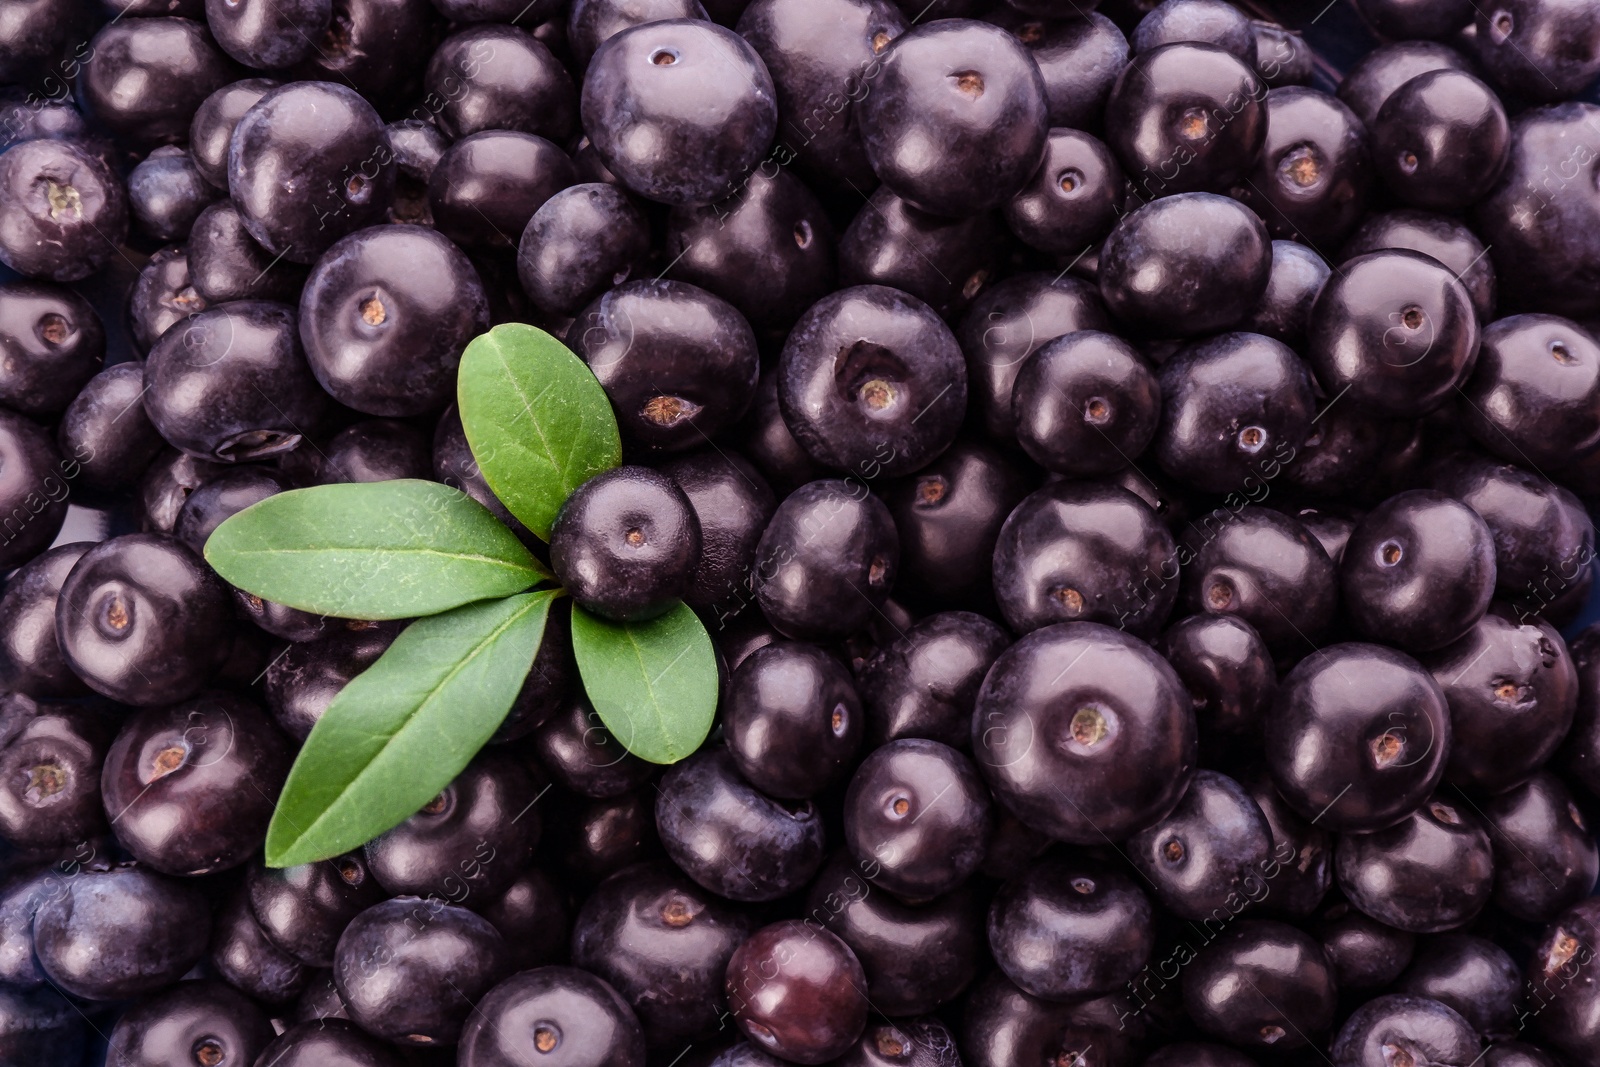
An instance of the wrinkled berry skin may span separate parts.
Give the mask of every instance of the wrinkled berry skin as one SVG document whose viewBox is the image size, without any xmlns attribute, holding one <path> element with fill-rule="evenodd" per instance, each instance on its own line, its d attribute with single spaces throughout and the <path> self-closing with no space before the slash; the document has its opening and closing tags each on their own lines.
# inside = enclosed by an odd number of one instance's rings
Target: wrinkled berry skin
<svg viewBox="0 0 1600 1067">
<path fill-rule="evenodd" d="M 53 548 L 33 558 L 12 574 L 0 603 L 0 666 L 11 690 L 36 698 L 68 697 L 86 694 L 87 688 L 62 657 L 55 630 L 56 605 L 60 590 L 76 561 L 93 546 L 87 542 L 78 542 Z"/>
<path fill-rule="evenodd" d="M 465 908 L 405 895 L 377 904 L 356 916 L 339 939 L 333 971 L 335 983 L 353 1021 L 369 1034 L 400 1045 L 422 1046 L 456 1043 L 475 1001 L 506 975 L 510 953 L 502 937 L 488 922 Z"/>
<path fill-rule="evenodd" d="M 731 900 L 757 902 L 778 899 L 802 888 L 819 869 L 823 860 L 824 832 L 821 815 L 810 801 L 781 803 L 765 796 L 739 777 L 733 758 L 724 748 L 705 749 L 668 770 L 659 783 L 656 808 L 657 829 L 669 856 L 676 865 L 702 886 Z"/>
<path fill-rule="evenodd" d="M 122 183 L 102 159 L 72 141 L 40 139 L 22 143 L 0 156 L 0 261 L 23 275 L 58 282 L 76 281 L 91 275 L 110 262 L 128 231 L 128 205 Z"/>
<path fill-rule="evenodd" d="M 45 417 L 60 414 L 103 364 L 106 339 L 100 319 L 88 301 L 75 291 L 48 283 L 0 282 L 0 403 L 30 416 Z"/>
<path fill-rule="evenodd" d="M 843 639 L 869 622 L 893 585 L 899 557 L 897 533 L 887 507 L 860 484 L 842 480 L 821 480 L 807 484 L 789 495 L 779 506 L 757 546 L 755 570 L 755 595 L 767 619 L 778 632 L 797 640 L 826 641 Z"/>
<path fill-rule="evenodd" d="M 1266 729 L 1266 758 L 1275 783 L 1291 807 L 1320 826 L 1341 833 L 1368 833 L 1394 825 L 1422 805 L 1442 777 L 1450 741 L 1448 705 L 1436 682 L 1410 656 L 1378 645 L 1350 643 L 1330 645 L 1306 658 L 1282 680 Z M 1348 683 L 1351 678 L 1362 678 L 1359 688 Z"/>
<path fill-rule="evenodd" d="M 1335 987 L 1328 963 L 1319 944 L 1302 931 L 1283 923 L 1270 921 L 1236 922 L 1201 950 L 1182 978 L 1184 1006 L 1199 1028 L 1214 1037 L 1250 1048 L 1301 1048 L 1318 1039 L 1334 1022 Z"/>
<path fill-rule="evenodd" d="M 1489 901 L 1494 885 L 1493 856 L 1489 838 L 1479 818 L 1468 807 L 1435 797 L 1396 825 L 1373 833 L 1342 835 L 1335 854 L 1335 870 L 1339 887 L 1353 905 L 1384 924 L 1413 933 L 1435 933 L 1460 927 L 1476 916 Z"/>
<path fill-rule="evenodd" d="M 441 793 L 410 818 L 367 843 L 364 848 L 368 870 L 386 892 L 392 895 L 434 896 L 457 902 L 495 897 L 505 891 L 531 858 L 542 828 L 538 812 L 532 808 L 540 790 L 520 764 L 502 750 L 490 749 L 480 753 Z"/>
<path fill-rule="evenodd" d="M 33 935 L 36 955 L 51 983 L 62 992 L 88 1000 L 121 1000 L 161 989 L 185 974 L 205 953 L 211 918 L 205 897 L 192 884 L 163 876 L 131 864 L 109 868 L 87 868 L 59 882 L 54 892 L 42 900 L 34 916 Z"/>
<path fill-rule="evenodd" d="M 908 294 L 882 286 L 855 286 L 826 296 L 800 317 L 780 355 L 778 390 L 784 420 L 802 447 L 818 462 L 868 479 L 905 474 L 924 466 L 948 447 L 959 430 L 967 400 L 966 364 L 955 338 L 931 308 Z"/>
<path fill-rule="evenodd" d="M 341 403 L 367 414 L 386 416 L 416 415 L 439 410 L 455 397 L 456 369 L 466 344 L 489 327 L 489 302 L 475 268 L 461 251 L 434 230 L 418 226 L 386 225 L 353 233 L 337 242 L 316 262 L 299 303 L 299 332 L 310 367 L 324 389 Z"/>
<path fill-rule="evenodd" d="M 672 608 L 688 587 L 701 552 L 700 526 L 684 492 L 668 476 L 648 468 L 625 465 L 590 478 L 565 501 L 550 531 L 550 554 L 552 570 L 580 607 L 616 621 L 640 621 L 653 618 Z"/>
<path fill-rule="evenodd" d="M 741 416 L 754 398 L 760 370 L 754 333 L 742 315 L 725 300 L 688 283 L 669 280 L 632 281 L 607 291 L 576 315 L 566 337 L 571 349 L 587 362 L 612 401 L 623 436 L 647 448 L 678 452 L 701 446 Z"/>
<path fill-rule="evenodd" d="M 1345 400 L 1385 415 L 1416 418 L 1436 408 L 1465 381 L 1472 368 L 1480 337 L 1472 304 L 1462 284 L 1440 262 L 1409 250 L 1389 249 L 1353 258 L 1325 285 L 1313 308 L 1308 359 L 1328 396 L 1347 393 Z"/>
<path fill-rule="evenodd" d="M 1390 498 L 1362 518 L 1353 531 L 1342 556 L 1340 572 L 1344 609 L 1358 634 L 1417 653 L 1439 649 L 1464 636 L 1485 612 L 1495 591 L 1494 541 L 1488 528 L 1470 507 L 1435 490 L 1410 490 Z"/>
<path fill-rule="evenodd" d="M 1268 131 L 1264 88 L 1249 64 L 1211 44 L 1174 43 L 1135 56 L 1116 78 L 1106 107 L 1107 138 L 1138 194 L 1152 199 L 1178 193 L 1229 188 L 1251 171 Z"/>
<path fill-rule="evenodd" d="M 204 23 L 185 18 L 122 18 L 112 18 L 78 54 L 82 73 L 76 89 L 80 105 L 121 141 L 137 151 L 168 143 L 181 143 L 188 135 L 191 117 L 205 97 L 238 75 L 238 70 L 216 46 Z M 131 79 L 139 90 L 127 88 Z"/>
<path fill-rule="evenodd" d="M 1196 727 L 1188 696 L 1173 669 L 1142 641 L 1097 622 L 1050 625 L 1029 634 L 997 658 L 980 691 L 972 725 L 974 758 L 997 799 L 1029 826 L 1056 839 L 1079 844 L 1122 839 L 1163 817 L 1178 802 L 1196 767 Z"/>
<path fill-rule="evenodd" d="M 300 343 L 293 307 L 265 301 L 240 301 L 213 307 L 192 318 L 182 329 L 171 329 L 154 345 L 146 362 L 145 413 L 167 441 L 198 458 L 226 463 L 266 458 L 296 448 L 326 410 L 328 398 L 313 376 Z"/>
<path fill-rule="evenodd" d="M 246 883 L 251 912 L 266 938 L 280 950 L 313 967 L 331 967 L 339 934 L 358 913 L 383 900 L 386 894 L 372 874 L 362 853 L 354 852 L 333 859 L 287 868 L 270 868 L 257 861 L 247 870 Z"/>
<path fill-rule="evenodd" d="M 1569 465 L 1575 457 L 1600 450 L 1600 344 L 1574 323 L 1553 315 L 1523 314 L 1501 319 L 1485 327 L 1474 372 L 1462 390 L 1467 429 L 1479 444 L 1505 461 L 1537 468 Z"/>
<path fill-rule="evenodd" d="M 1397 1052 L 1414 1057 L 1414 1062 L 1451 1063 L 1472 1063 L 1481 1056 L 1482 1042 L 1470 1024 L 1455 1011 L 1437 1000 L 1409 995 L 1391 994 L 1370 1000 L 1351 1015 L 1340 1029 L 1331 1049 L 1336 1063 L 1357 1065 L 1382 1064 Z"/>
<path fill-rule="evenodd" d="M 581 96 L 582 124 L 605 165 L 631 190 L 656 201 L 674 205 L 706 204 L 732 194 L 766 152 L 776 129 L 778 113 L 772 79 L 754 49 L 731 30 L 697 19 L 674 19 L 631 27 L 608 39 L 594 54 L 584 78 Z"/>
<path fill-rule="evenodd" d="M 1150 882 L 1158 900 L 1172 913 L 1184 919 L 1201 920 L 1219 914 L 1235 913 L 1273 889 L 1263 875 L 1272 857 L 1273 837 L 1270 826 L 1253 799 L 1239 783 L 1211 770 L 1199 770 L 1175 809 L 1162 820 L 1138 832 L 1126 845 L 1132 863 Z"/>
<path fill-rule="evenodd" d="M 907 737 L 927 738 L 961 750 L 971 743 L 970 723 L 977 694 L 990 665 L 1010 643 L 1010 636 L 989 618 L 968 611 L 940 612 L 919 621 L 869 662 L 858 683 L 866 715 L 866 741 L 873 748 Z"/>
<path fill-rule="evenodd" d="M 1046 859 L 1033 864 L 1023 875 L 1008 882 L 995 898 L 988 915 L 988 942 L 1002 971 L 1029 994 L 1054 1001 L 1070 1001 L 1121 990 L 1145 965 L 1155 944 L 1154 911 L 1151 902 L 1130 877 L 1118 870 L 1077 859 Z"/>
<path fill-rule="evenodd" d="M 868 160 L 885 185 L 918 208 L 937 215 L 959 217 L 982 213 L 1005 202 L 1024 185 L 1039 163 L 1048 118 L 1044 83 L 1025 47 L 1015 36 L 997 27 L 971 20 L 936 20 L 897 37 L 883 55 L 868 92 L 855 105 Z M 945 146 L 943 151 L 928 151 L 934 144 Z"/>
<path fill-rule="evenodd" d="M 841 1067 L 948 1067 L 955 1048 L 955 1037 L 945 1024 L 930 1016 L 893 1022 L 870 1022 L 858 1042 L 836 1062 Z M 723 1067 L 737 1067 L 731 1064 Z"/>
<path fill-rule="evenodd" d="M 520 1067 L 528 1062 L 528 1043 L 538 1052 L 557 1052 L 561 1067 L 645 1067 L 645 1038 L 633 1011 L 612 987 L 585 971 L 559 965 L 516 974 L 491 990 L 480 1000 L 462 1033 L 458 1057 L 460 1067 Z"/>
<path fill-rule="evenodd" d="M 261 843 L 291 761 L 290 744 L 262 710 L 242 697 L 214 692 L 171 707 L 148 709 L 126 720 L 107 756 L 101 781 L 107 810 L 117 816 L 113 828 L 120 843 L 145 865 L 168 874 L 192 876 L 224 870 L 244 862 Z"/>
<path fill-rule="evenodd" d="M 1262 296 L 1270 276 L 1272 251 L 1267 229 L 1253 211 L 1236 201 L 1209 193 L 1186 193 L 1157 199 L 1127 214 L 1113 229 L 1100 250 L 1098 263 L 1100 292 L 1111 312 L 1130 329 L 1158 337 L 1203 335 L 1228 328 L 1246 316 Z"/>
<path fill-rule="evenodd" d="M 1193 701 L 1200 724 L 1208 730 L 1235 735 L 1255 735 L 1263 723 L 1278 681 L 1270 652 L 1253 626 L 1237 615 L 1203 613 L 1182 618 L 1163 633 L 1153 646 L 1168 660 L 1183 681 Z"/>
<path fill-rule="evenodd" d="M 69 666 L 94 690 L 123 703 L 145 706 L 170 704 L 191 696 L 202 687 L 228 654 L 229 642 L 221 639 L 232 630 L 231 601 L 226 587 L 202 560 L 169 536 L 157 534 L 127 534 L 102 542 L 87 552 L 74 567 L 59 593 L 56 616 L 57 641 Z"/>
<path fill-rule="evenodd" d="M 1083 331 L 1048 342 L 1027 359 L 1019 373 L 1011 396 L 1018 443 L 1038 463 L 1051 471 L 1071 477 L 1091 477 L 1113 473 L 1140 456 L 1155 435 L 1161 412 L 1161 394 L 1157 379 L 1134 348 L 1114 335 L 1092 331 Z"/>
<path fill-rule="evenodd" d="M 106 1067 L 155 1067 L 175 1063 L 250 1063 L 276 1036 L 267 1016 L 248 997 L 220 982 L 184 981 L 133 1007 L 119 1018 L 110 1036 Z"/>
<path fill-rule="evenodd" d="M 785 920 L 760 929 L 735 951 L 727 966 L 726 989 L 730 1009 L 741 1030 L 759 1047 L 766 1048 L 794 1063 L 823 1064 L 836 1058 L 854 1044 L 866 1026 L 868 1011 L 865 975 L 858 960 L 845 943 L 835 935 L 798 920 Z"/>
<path fill-rule="evenodd" d="M 996 543 L 993 560 L 994 591 L 1002 616 L 1014 632 L 1025 633 L 1053 623 L 1086 621 L 1120 627 L 1137 636 L 1152 636 L 1164 623 L 1178 595 L 1177 583 L 1160 579 L 1164 572 L 1175 569 L 1173 537 L 1146 503 L 1128 490 L 1105 482 L 1077 482 L 1062 480 L 1044 486 L 1023 500 L 1005 521 Z"/>
<path fill-rule="evenodd" d="M 651 1047 L 676 1047 L 717 1034 L 726 1007 L 722 988 L 729 958 L 757 925 L 751 917 L 719 897 L 711 895 L 668 864 L 639 864 L 613 874 L 589 895 L 574 923 L 572 943 L 573 963 L 604 979 L 635 1008 Z"/>
<path fill-rule="evenodd" d="M 876 889 L 867 876 L 879 873 L 875 862 L 854 861 L 841 852 L 813 883 L 806 899 L 805 923 L 824 927 L 844 941 L 856 955 L 865 973 L 867 997 L 876 1011 L 902 1017 L 932 1010 L 957 998 L 976 976 L 984 955 L 983 914 L 972 892 L 962 888 L 923 905 L 910 905 Z"/>
<path fill-rule="evenodd" d="M 1578 676 L 1572 658 L 1558 633 L 1537 617 L 1518 619 L 1496 612 L 1485 613 L 1459 640 L 1422 658 L 1449 702 L 1452 725 L 1452 743 L 1445 777 L 1451 784 L 1498 794 L 1528 778 L 1548 761 L 1572 725 L 1579 694 Z"/>
<path fill-rule="evenodd" d="M 723 707 L 724 730 L 729 751 L 744 778 L 772 798 L 801 799 L 813 796 L 843 776 L 860 745 L 865 723 L 860 701 L 847 668 L 835 657 L 815 645 L 780 640 L 751 653 L 732 675 Z"/>
<path fill-rule="evenodd" d="M 948 745 L 920 738 L 906 738 L 882 746 L 864 760 L 852 779 L 845 801 L 845 837 L 848 848 L 858 864 L 876 863 L 873 883 L 911 903 L 934 899 L 960 886 L 980 864 L 993 826 L 989 792 L 969 758 Z"/>
<path fill-rule="evenodd" d="M 1545 923 L 1589 894 L 1600 874 L 1600 855 L 1590 825 L 1576 805 L 1571 792 L 1558 776 L 1546 769 L 1520 785 L 1484 800 L 1480 808 L 1494 853 L 1495 879 L 1493 902 L 1501 911 L 1526 921 Z"/>
<path fill-rule="evenodd" d="M 648 220 L 626 193 L 612 185 L 598 182 L 569 186 L 549 198 L 532 216 L 519 239 L 517 267 L 520 284 L 538 309 L 557 315 L 575 314 L 617 284 L 630 280 L 640 269 L 651 251 Z"/>
</svg>

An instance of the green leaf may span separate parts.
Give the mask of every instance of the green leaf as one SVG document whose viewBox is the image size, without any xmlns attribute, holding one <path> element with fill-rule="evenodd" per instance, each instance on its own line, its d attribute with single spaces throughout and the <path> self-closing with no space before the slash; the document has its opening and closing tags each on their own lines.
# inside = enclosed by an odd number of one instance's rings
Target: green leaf
<svg viewBox="0 0 1600 1067">
<path fill-rule="evenodd" d="M 471 605 L 412 623 L 370 668 L 346 685 L 313 728 L 291 770 L 268 829 L 265 848 L 268 866 L 283 867 L 318 861 L 357 848 L 415 813 L 455 778 L 504 720 L 532 665 L 542 638 L 551 602 L 560 591 L 546 590 Z"/>
<path fill-rule="evenodd" d="M 465 349 L 458 375 L 459 414 L 473 455 L 488 485 L 511 512 L 539 537 L 548 541 L 551 526 L 561 505 L 582 482 L 621 463 L 621 444 L 616 420 L 607 396 L 587 365 L 551 335 L 525 324 L 503 324 L 474 339 Z"/>
<path fill-rule="evenodd" d="M 587 694 L 606 727 L 633 755 L 660 764 L 673 764 L 694 752 L 710 732 L 720 684 L 710 637 L 694 612 L 681 603 L 666 614 L 644 623 L 617 623 L 602 619 L 573 606 L 572 637 L 574 652 Z"/>
<path fill-rule="evenodd" d="M 317 614 L 373 620 L 410 618 L 444 611 L 478 600 L 515 594 L 551 576 L 509 530 L 486 509 L 460 491 L 435 482 L 409 479 L 370 483 L 339 484 L 289 491 L 267 498 L 222 522 L 206 542 L 205 558 L 225 581 L 261 598 Z"/>
</svg>

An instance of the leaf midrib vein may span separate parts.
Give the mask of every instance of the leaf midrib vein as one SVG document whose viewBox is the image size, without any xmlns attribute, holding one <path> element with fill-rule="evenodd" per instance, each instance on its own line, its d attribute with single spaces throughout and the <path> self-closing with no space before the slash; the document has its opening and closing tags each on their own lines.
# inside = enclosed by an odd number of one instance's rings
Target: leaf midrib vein
<svg viewBox="0 0 1600 1067">
<path fill-rule="evenodd" d="M 657 730 L 667 749 L 667 754 L 672 755 L 675 750 L 670 740 L 670 735 L 661 705 L 656 693 L 655 686 L 644 658 L 641 645 L 637 640 L 631 627 L 624 626 L 624 630 L 639 666 L 657 723 Z"/>
<path fill-rule="evenodd" d="M 231 553 L 238 557 L 312 554 L 316 555 L 343 552 L 381 553 L 391 555 L 441 556 L 449 559 L 490 564 L 509 569 L 525 571 L 535 571 L 525 564 L 496 557 L 478 554 L 454 552 L 427 547 L 375 548 L 367 546 L 326 545 L 321 546 L 272 548 L 233 548 Z"/>
</svg>

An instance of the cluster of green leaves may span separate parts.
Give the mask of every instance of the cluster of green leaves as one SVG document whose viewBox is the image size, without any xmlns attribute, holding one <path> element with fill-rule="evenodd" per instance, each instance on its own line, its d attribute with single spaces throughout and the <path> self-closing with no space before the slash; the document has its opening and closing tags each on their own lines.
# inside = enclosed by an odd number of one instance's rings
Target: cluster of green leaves
<svg viewBox="0 0 1600 1067">
<path fill-rule="evenodd" d="M 369 620 L 414 619 L 378 661 L 341 691 L 308 736 L 280 796 L 266 839 L 266 863 L 279 868 L 325 859 L 356 848 L 417 812 L 458 774 L 504 721 L 535 660 L 558 589 L 550 572 L 492 512 L 461 491 L 429 480 L 401 480 L 293 490 L 268 498 L 223 522 L 206 542 L 205 557 L 224 580 L 264 599 L 325 616 Z M 588 366 L 553 337 L 528 325 L 509 324 L 476 338 L 465 350 L 458 377 L 458 404 L 467 439 L 484 479 L 511 515 L 545 540 L 563 503 L 580 484 L 622 461 L 618 427 L 608 399 Z M 654 620 L 619 624 L 572 607 L 572 648 L 586 693 L 607 728 L 630 752 L 649 761 L 672 764 L 693 752 L 709 732 L 717 696 L 717 672 L 710 638 L 692 610 L 681 604 Z"/>
</svg>

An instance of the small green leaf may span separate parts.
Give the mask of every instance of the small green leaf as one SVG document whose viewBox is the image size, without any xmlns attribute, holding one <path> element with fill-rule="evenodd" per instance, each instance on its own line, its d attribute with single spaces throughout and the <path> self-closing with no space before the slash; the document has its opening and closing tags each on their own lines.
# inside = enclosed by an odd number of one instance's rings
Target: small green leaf
<svg viewBox="0 0 1600 1067">
<path fill-rule="evenodd" d="M 610 732 L 635 756 L 660 764 L 672 764 L 695 752 L 710 731 L 716 706 L 719 682 L 716 661 L 709 635 L 693 611 L 681 603 L 662 616 L 642 623 L 617 623 L 602 619 L 573 606 L 572 637 L 574 652 L 588 697 Z"/>
<path fill-rule="evenodd" d="M 289 491 L 265 499 L 222 522 L 206 542 L 205 558 L 225 581 L 261 598 L 317 614 L 373 620 L 410 618 L 444 611 L 478 600 L 515 594 L 551 576 L 508 529 L 486 509 L 460 491 L 435 482 L 409 479 L 370 483 L 339 484 Z"/>
<path fill-rule="evenodd" d="M 524 324 L 503 324 L 474 339 L 465 349 L 458 376 L 459 413 L 468 442 L 486 482 L 511 513 L 546 541 L 560 506 L 582 482 L 621 463 L 621 444 L 616 420 L 607 396 L 587 365 L 551 335 Z"/>
<path fill-rule="evenodd" d="M 545 590 L 467 606 L 411 624 L 368 670 L 354 678 L 335 698 L 311 732 L 292 767 L 267 832 L 267 865 L 282 868 L 322 860 L 356 848 L 410 817 L 454 779 L 502 723 L 533 664 L 556 590 Z"/>
</svg>

